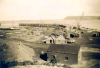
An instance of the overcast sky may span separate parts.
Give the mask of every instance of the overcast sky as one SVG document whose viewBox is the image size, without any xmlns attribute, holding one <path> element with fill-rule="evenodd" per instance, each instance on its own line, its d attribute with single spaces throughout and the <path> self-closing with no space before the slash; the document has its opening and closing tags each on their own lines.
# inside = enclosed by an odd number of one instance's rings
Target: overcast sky
<svg viewBox="0 0 100 68">
<path fill-rule="evenodd" d="M 0 0 L 0 20 L 32 20 L 39 19 L 37 20 L 44 19 L 62 19 L 66 17 L 67 16 L 73 16 L 78 15 L 78 16 L 82 15 L 83 11 L 84 13 L 84 15 L 87 16 L 100 16 L 100 0 Z"/>
</svg>

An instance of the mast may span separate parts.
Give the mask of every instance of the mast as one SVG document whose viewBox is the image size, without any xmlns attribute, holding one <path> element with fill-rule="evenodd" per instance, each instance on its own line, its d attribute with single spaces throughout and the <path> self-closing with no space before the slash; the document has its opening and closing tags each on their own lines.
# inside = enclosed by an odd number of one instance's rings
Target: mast
<svg viewBox="0 0 100 68">
<path fill-rule="evenodd" d="M 13 29 L 14 29 L 13 25 L 13 21 L 12 20 L 12 24 L 10 28 Z"/>
<path fill-rule="evenodd" d="M 12 27 L 10 28 L 13 28 L 13 20 L 12 23 Z"/>
<path fill-rule="evenodd" d="M 43 27 L 42 21 L 40 16 L 40 21 L 41 25 L 40 23 L 41 27 L 42 31 L 43 31 L 42 25 Z"/>
<path fill-rule="evenodd" d="M 77 23 L 77 28 L 80 29 L 80 22 L 84 14 L 84 13 L 83 11 L 82 15 Z"/>
<path fill-rule="evenodd" d="M 80 18 L 79 22 L 78 22 L 79 24 L 84 14 L 84 12 L 83 12 L 81 17 Z"/>
<path fill-rule="evenodd" d="M 40 19 L 40 26 L 42 26 L 41 16 Z"/>
</svg>

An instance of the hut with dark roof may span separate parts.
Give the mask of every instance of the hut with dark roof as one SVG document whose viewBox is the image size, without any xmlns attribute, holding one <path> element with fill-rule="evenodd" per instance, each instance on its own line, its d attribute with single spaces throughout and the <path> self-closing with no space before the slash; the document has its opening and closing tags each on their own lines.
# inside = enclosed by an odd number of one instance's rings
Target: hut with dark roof
<svg viewBox="0 0 100 68">
<path fill-rule="evenodd" d="M 70 64 L 77 64 L 78 62 L 78 55 L 80 48 L 80 46 L 78 46 L 70 44 L 51 44 L 47 51 L 48 60 L 49 62 L 52 58 L 52 56 L 56 56 L 55 57 L 57 61 L 57 63 L 64 63 L 67 64 L 65 63 Z"/>
</svg>

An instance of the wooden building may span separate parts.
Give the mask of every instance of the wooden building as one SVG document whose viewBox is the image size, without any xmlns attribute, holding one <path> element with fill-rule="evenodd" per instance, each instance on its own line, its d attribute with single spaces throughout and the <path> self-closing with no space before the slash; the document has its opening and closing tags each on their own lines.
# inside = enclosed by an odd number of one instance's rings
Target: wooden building
<svg viewBox="0 0 100 68">
<path fill-rule="evenodd" d="M 44 39 L 46 40 L 43 40 L 44 43 L 49 44 L 54 44 L 55 42 L 55 37 L 51 36 L 49 36 Z"/>
<path fill-rule="evenodd" d="M 64 63 L 67 64 L 65 63 L 70 64 L 77 64 L 78 62 L 78 55 L 80 48 L 80 46 L 78 46 L 70 44 L 65 44 L 67 45 L 63 44 L 51 44 L 47 51 L 48 60 L 49 62 L 52 58 L 52 56 L 56 56 L 55 57 L 57 61 L 57 63 Z"/>
</svg>

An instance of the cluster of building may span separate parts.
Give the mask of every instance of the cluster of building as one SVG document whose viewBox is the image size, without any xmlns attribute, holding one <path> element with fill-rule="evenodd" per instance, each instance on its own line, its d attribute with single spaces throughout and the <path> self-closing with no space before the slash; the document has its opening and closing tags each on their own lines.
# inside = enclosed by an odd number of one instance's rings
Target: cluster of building
<svg viewBox="0 0 100 68">
<path fill-rule="evenodd" d="M 52 36 L 45 36 L 45 40 L 41 40 L 45 43 L 48 44 L 67 44 L 67 42 L 65 38 L 61 35 L 57 37 L 50 35 Z"/>
<path fill-rule="evenodd" d="M 49 44 L 61 44 L 74 43 L 75 41 L 73 37 L 79 37 L 80 36 L 80 32 L 78 30 L 67 27 L 68 28 L 57 27 L 53 27 L 55 28 L 53 33 L 50 34 L 52 35 L 46 36 L 45 35 L 44 40 L 42 40 L 44 43 Z"/>
</svg>

